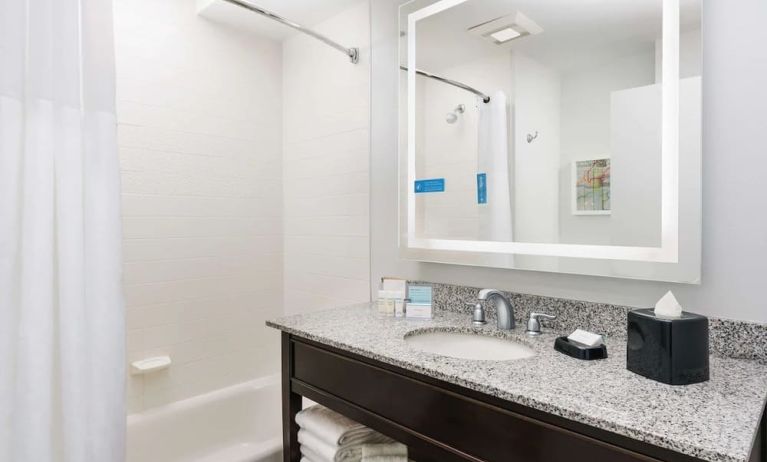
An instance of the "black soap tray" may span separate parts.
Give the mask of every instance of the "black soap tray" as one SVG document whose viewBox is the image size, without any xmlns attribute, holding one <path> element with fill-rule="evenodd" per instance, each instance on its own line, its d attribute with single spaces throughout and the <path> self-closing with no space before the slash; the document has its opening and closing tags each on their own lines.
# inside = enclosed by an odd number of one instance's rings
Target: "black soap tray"
<svg viewBox="0 0 767 462">
<path fill-rule="evenodd" d="M 607 358 L 608 355 L 606 345 L 603 344 L 595 347 L 590 347 L 576 342 L 572 342 L 565 336 L 556 338 L 554 346 L 555 350 L 572 357 L 583 360 L 594 360 Z"/>
</svg>

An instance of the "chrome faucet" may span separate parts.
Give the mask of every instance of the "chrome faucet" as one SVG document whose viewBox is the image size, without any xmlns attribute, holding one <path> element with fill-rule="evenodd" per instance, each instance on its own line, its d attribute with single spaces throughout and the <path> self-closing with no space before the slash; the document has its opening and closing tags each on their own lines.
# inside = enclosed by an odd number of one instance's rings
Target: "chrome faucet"
<svg viewBox="0 0 767 462">
<path fill-rule="evenodd" d="M 497 316 L 497 325 L 498 329 L 510 330 L 515 328 L 514 307 L 510 300 L 498 290 L 494 289 L 482 289 L 478 295 L 478 299 L 482 301 L 494 299 Z"/>
</svg>

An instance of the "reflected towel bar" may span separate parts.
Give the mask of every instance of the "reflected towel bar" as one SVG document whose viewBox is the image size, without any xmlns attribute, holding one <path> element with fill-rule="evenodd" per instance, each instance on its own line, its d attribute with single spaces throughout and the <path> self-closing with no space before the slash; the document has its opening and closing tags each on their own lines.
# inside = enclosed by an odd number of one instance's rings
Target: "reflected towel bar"
<svg viewBox="0 0 767 462">
<path fill-rule="evenodd" d="M 490 97 L 476 89 L 460 82 L 456 81 L 420 70 L 417 69 L 416 72 L 419 75 L 439 81 L 456 87 L 472 93 L 482 98 L 483 102 L 488 104 L 490 101 Z M 408 68 L 405 66 L 400 66 L 400 70 L 408 71 Z"/>
</svg>

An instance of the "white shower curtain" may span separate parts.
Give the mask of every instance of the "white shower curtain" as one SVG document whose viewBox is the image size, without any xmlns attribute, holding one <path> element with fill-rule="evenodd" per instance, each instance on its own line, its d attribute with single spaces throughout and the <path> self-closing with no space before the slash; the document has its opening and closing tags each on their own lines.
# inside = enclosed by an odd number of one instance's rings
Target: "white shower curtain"
<svg viewBox="0 0 767 462">
<path fill-rule="evenodd" d="M 508 100 L 506 94 L 502 91 L 498 91 L 491 95 L 490 103 L 480 105 L 478 161 L 478 173 L 486 173 L 487 203 L 481 206 L 479 212 L 479 231 L 478 236 L 480 240 L 499 241 L 507 242 L 513 240 L 512 227 L 511 187 L 510 183 L 508 137 Z M 504 258 L 512 262 L 511 257 Z"/>
<path fill-rule="evenodd" d="M 111 0 L 0 0 L 0 461 L 27 462 L 118 462 L 124 460 L 124 319 L 121 289 L 119 179 L 114 108 L 114 61 Z"/>
</svg>

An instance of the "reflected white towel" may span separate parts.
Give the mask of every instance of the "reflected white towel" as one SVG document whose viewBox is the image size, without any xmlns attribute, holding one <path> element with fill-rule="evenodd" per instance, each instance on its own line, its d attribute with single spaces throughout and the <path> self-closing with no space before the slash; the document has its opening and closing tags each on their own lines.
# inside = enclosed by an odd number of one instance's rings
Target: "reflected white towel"
<svg viewBox="0 0 767 462">
<path fill-rule="evenodd" d="M 394 442 L 390 443 L 362 444 L 332 445 L 321 439 L 308 430 L 301 428 L 298 433 L 298 441 L 301 446 L 302 453 L 314 462 L 347 462 L 364 460 L 368 458 L 386 456 L 400 456 L 406 459 L 407 453 L 407 447 L 399 443 Z"/>
<path fill-rule="evenodd" d="M 315 435 L 329 444 L 339 446 L 364 443 L 390 443 L 394 441 L 365 426 L 320 405 L 315 405 L 299 412 L 295 419 L 297 424 L 303 429 L 309 430 Z"/>
</svg>

